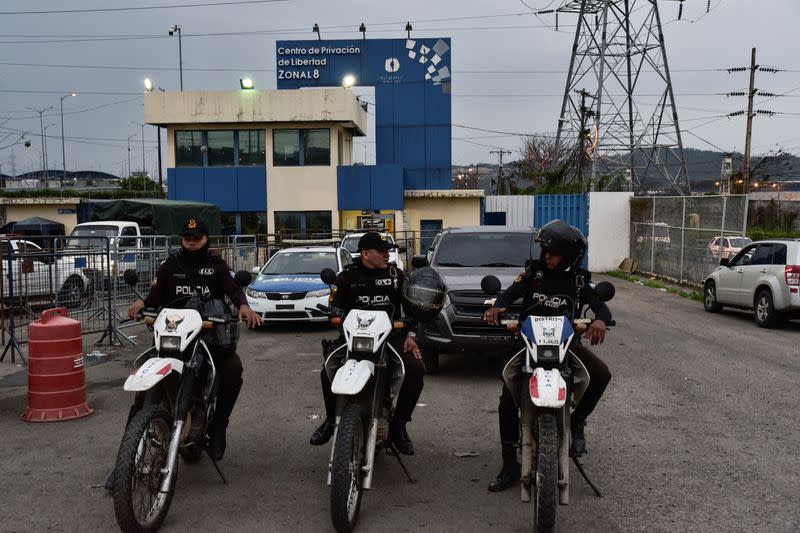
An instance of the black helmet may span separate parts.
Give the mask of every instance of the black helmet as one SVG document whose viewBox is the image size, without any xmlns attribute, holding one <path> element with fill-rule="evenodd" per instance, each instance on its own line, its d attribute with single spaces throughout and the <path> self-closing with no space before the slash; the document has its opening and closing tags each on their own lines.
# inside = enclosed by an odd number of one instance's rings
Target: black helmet
<svg viewBox="0 0 800 533">
<path fill-rule="evenodd" d="M 446 294 L 446 286 L 440 274 L 434 269 L 430 267 L 424 267 L 416 270 L 411 274 L 403 287 L 402 294 L 403 303 L 406 314 L 411 316 L 417 320 L 423 322 L 429 321 L 436 317 L 442 309 Z"/>
<path fill-rule="evenodd" d="M 541 245 L 541 259 L 545 260 L 545 253 L 548 252 L 563 257 L 558 269 L 563 270 L 579 266 L 582 262 L 587 249 L 587 240 L 579 229 L 561 220 L 554 220 L 544 225 L 539 231 L 536 240 Z"/>
</svg>

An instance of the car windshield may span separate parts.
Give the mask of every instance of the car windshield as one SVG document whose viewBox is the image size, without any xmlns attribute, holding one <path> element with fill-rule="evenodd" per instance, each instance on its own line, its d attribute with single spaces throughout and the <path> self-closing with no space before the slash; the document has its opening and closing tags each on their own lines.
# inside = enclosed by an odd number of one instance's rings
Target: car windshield
<svg viewBox="0 0 800 533">
<path fill-rule="evenodd" d="M 752 240 L 748 238 L 728 238 L 731 247 L 741 248 L 752 242 Z"/>
<path fill-rule="evenodd" d="M 262 274 L 279 275 L 308 274 L 315 274 L 319 275 L 322 270 L 329 267 L 335 271 L 339 270 L 336 259 L 335 252 L 309 251 L 307 252 L 296 252 L 278 253 L 272 258 L 262 271 Z"/>
<path fill-rule="evenodd" d="M 93 226 L 75 227 L 71 233 L 69 239 L 67 239 L 66 248 L 105 248 L 107 240 L 99 237 L 116 237 L 118 233 L 118 228 L 114 226 L 97 225 Z"/>
<path fill-rule="evenodd" d="M 348 236 L 344 238 L 341 245 L 342 247 L 352 254 L 358 252 L 358 243 L 360 239 L 361 235 Z M 384 236 L 389 244 L 396 244 L 392 236 L 384 234 Z"/>
<path fill-rule="evenodd" d="M 445 267 L 524 267 L 526 261 L 532 258 L 538 258 L 540 254 L 539 246 L 533 239 L 530 233 L 475 232 L 477 233 L 451 233 L 443 236 L 436 250 L 434 265 Z"/>
</svg>

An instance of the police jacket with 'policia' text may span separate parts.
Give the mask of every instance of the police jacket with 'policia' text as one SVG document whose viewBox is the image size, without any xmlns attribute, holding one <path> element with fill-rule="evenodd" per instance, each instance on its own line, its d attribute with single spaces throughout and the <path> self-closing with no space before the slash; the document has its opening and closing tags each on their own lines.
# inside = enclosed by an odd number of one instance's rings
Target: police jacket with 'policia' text
<svg viewBox="0 0 800 533">
<path fill-rule="evenodd" d="M 498 296 L 493 306 L 507 308 L 519 298 L 523 299 L 522 307 L 530 313 L 537 313 L 531 309 L 535 302 L 545 307 L 557 308 L 561 305 L 562 296 L 567 296 L 578 303 L 580 309 L 587 304 L 594 313 L 596 319 L 603 320 L 608 326 L 613 318 L 607 305 L 599 297 L 590 283 L 591 279 L 591 272 L 583 269 L 570 270 L 566 271 L 548 269 L 546 263 L 541 260 L 535 260 L 516 278 L 516 281 Z"/>
<path fill-rule="evenodd" d="M 397 320 L 401 317 L 402 290 L 403 284 L 407 281 L 404 272 L 391 264 L 385 269 L 372 269 L 365 266 L 361 263 L 360 259 L 356 259 L 352 265 L 348 265 L 336 278 L 333 297 L 331 305 L 336 308 L 346 313 L 353 309 L 371 309 L 387 311 L 393 320 Z"/>
<path fill-rule="evenodd" d="M 156 278 L 145 301 L 146 307 L 159 308 L 167 305 L 179 298 L 195 295 L 223 299 L 226 295 L 237 308 L 247 303 L 246 298 L 241 289 L 235 282 L 227 263 L 221 258 L 206 252 L 201 255 L 198 260 L 188 260 L 182 251 L 177 254 L 169 256 L 160 266 L 156 274 Z"/>
</svg>

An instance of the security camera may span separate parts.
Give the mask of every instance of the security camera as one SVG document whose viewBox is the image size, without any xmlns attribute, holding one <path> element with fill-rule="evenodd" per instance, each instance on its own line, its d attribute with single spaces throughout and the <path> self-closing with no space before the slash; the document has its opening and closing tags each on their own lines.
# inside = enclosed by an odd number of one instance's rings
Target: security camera
<svg viewBox="0 0 800 533">
<path fill-rule="evenodd" d="M 208 147 L 206 145 L 202 145 L 200 148 L 201 152 L 206 152 L 208 151 Z"/>
<path fill-rule="evenodd" d="M 28 148 L 31 146 L 31 141 L 25 141 L 24 144 L 25 147 Z"/>
<path fill-rule="evenodd" d="M 170 25 L 168 32 L 171 37 L 173 35 L 176 30 L 177 32 L 178 26 L 176 25 L 172 25 L 171 27 Z"/>
</svg>

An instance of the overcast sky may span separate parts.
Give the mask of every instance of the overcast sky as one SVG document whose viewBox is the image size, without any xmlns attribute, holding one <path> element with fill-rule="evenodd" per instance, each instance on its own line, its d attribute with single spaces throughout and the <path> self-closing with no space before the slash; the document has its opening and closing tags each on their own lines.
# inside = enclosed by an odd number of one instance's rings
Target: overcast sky
<svg viewBox="0 0 800 533">
<path fill-rule="evenodd" d="M 64 99 L 67 170 L 98 169 L 119 174 L 127 162 L 127 138 L 131 136 L 132 169 L 141 167 L 141 128 L 130 121 L 143 121 L 142 84 L 147 76 L 165 90 L 178 90 L 178 42 L 166 32 L 171 23 L 183 26 L 184 90 L 235 90 L 242 74 L 252 75 L 258 89 L 275 89 L 275 39 L 312 39 L 311 27 L 318 22 L 323 38 L 357 38 L 359 23 L 366 22 L 368 38 L 403 38 L 406 20 L 412 21 L 414 37 L 452 37 L 453 123 L 504 132 L 555 132 L 574 35 L 575 15 L 559 15 L 559 31 L 555 31 L 553 15 L 534 16 L 531 10 L 558 7 L 562 0 L 557 0 L 496 0 L 406 0 L 402 2 L 367 0 L 290 0 L 267 3 L 126 11 L 47 14 L 12 14 L 8 12 L 188 4 L 206 0 L 71 0 L 13 0 L 0 3 L 0 161 L 3 173 L 12 174 L 12 154 L 17 175 L 41 167 L 39 114 L 26 109 L 54 107 L 44 114 L 50 168 L 61 168 L 59 97 L 74 90 L 79 96 Z M 758 48 L 758 63 L 787 70 L 775 74 L 757 73 L 756 88 L 776 94 L 791 93 L 755 107 L 788 114 L 755 118 L 752 150 L 758 155 L 777 145 L 800 154 L 800 60 L 796 50 L 800 3 L 796 0 L 711 0 L 711 12 L 704 16 L 707 0 L 686 0 L 682 21 L 677 21 L 678 1 L 660 1 L 660 7 L 680 122 L 685 146 L 704 149 L 743 150 L 746 118 L 717 118 L 746 107 L 745 97 L 727 98 L 718 94 L 747 89 L 748 74 L 713 71 L 749 64 L 751 46 Z M 453 127 L 453 163 L 458 164 L 495 160 L 488 152 L 496 146 L 518 151 L 521 138 Z M 368 136 L 355 147 L 355 160 L 375 163 L 372 125 Z M 155 128 L 145 126 L 146 168 L 156 174 Z M 32 147 L 1 148 L 19 139 L 13 132 L 31 132 Z"/>
</svg>

